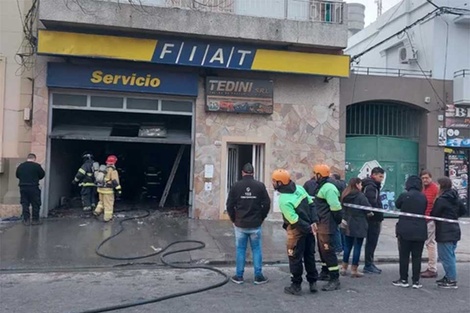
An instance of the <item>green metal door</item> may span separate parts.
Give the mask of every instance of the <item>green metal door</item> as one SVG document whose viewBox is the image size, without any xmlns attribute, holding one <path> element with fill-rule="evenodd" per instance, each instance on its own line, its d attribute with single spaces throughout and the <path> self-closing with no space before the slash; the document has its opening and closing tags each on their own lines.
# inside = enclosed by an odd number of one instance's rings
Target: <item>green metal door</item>
<svg viewBox="0 0 470 313">
<path fill-rule="evenodd" d="M 353 177 L 359 177 L 364 178 L 369 175 L 372 168 L 376 166 L 382 167 L 386 171 L 385 183 L 381 191 L 382 200 L 385 209 L 395 209 L 395 200 L 404 190 L 406 179 L 411 175 L 417 175 L 419 170 L 419 147 L 417 142 L 411 140 L 379 136 L 362 136 L 358 137 L 348 137 L 346 140 L 346 179 L 348 180 Z"/>
</svg>

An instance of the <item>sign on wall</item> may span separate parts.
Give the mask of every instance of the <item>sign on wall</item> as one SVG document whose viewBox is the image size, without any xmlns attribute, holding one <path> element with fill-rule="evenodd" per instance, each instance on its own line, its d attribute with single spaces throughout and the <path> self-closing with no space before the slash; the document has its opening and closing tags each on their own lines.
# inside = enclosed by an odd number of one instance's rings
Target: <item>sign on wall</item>
<svg viewBox="0 0 470 313">
<path fill-rule="evenodd" d="M 198 93 L 198 77 L 197 73 L 170 72 L 152 69 L 135 69 L 103 66 L 99 65 L 91 66 L 74 65 L 65 63 L 48 63 L 47 83 L 47 87 L 70 88 L 127 92 L 155 93 L 160 94 L 191 96 L 195 97 Z"/>
<path fill-rule="evenodd" d="M 451 104 L 447 104 L 445 114 L 445 128 L 440 128 L 439 131 L 438 143 L 440 146 L 457 147 L 470 147 L 470 107 L 462 106 Z"/>
<path fill-rule="evenodd" d="M 245 79 L 233 78 L 209 77 L 206 80 L 206 104 L 205 109 L 209 112 L 251 113 L 254 114 L 273 114 L 273 82 L 269 80 Z"/>
</svg>

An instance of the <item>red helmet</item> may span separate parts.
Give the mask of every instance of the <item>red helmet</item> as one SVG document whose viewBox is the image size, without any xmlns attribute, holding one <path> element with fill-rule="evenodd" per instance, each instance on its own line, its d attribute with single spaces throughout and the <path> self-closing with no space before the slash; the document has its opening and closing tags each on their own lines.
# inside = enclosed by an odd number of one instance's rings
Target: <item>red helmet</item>
<svg viewBox="0 0 470 313">
<path fill-rule="evenodd" d="M 107 164 L 115 165 L 118 159 L 117 158 L 115 155 L 109 155 L 106 161 L 106 165 Z"/>
</svg>

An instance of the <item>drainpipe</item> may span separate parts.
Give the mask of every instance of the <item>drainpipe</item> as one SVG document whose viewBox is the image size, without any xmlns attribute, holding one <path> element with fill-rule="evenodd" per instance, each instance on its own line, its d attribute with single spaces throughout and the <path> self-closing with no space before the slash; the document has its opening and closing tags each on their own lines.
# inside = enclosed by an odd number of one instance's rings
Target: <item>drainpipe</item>
<svg viewBox="0 0 470 313">
<path fill-rule="evenodd" d="M 4 124 L 5 126 L 4 119 L 5 94 L 6 74 L 6 57 L 4 57 L 0 56 L 0 126 L 0 173 L 1 175 L 4 171 L 4 165 L 5 167 L 3 155 L 4 154 L 3 149 L 3 142 Z"/>
</svg>

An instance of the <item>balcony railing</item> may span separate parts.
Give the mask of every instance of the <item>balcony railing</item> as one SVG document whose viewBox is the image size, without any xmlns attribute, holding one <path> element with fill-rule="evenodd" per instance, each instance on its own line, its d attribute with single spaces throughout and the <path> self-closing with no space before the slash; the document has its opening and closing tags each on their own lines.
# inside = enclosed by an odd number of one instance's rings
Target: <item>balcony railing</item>
<svg viewBox="0 0 470 313">
<path fill-rule="evenodd" d="M 417 78 L 432 78 L 432 71 L 411 70 L 405 69 L 388 68 L 370 67 L 359 67 L 355 66 L 351 68 L 351 74 L 363 75 L 382 76 L 402 77 Z"/>
<path fill-rule="evenodd" d="M 192 10 L 215 12 L 260 17 L 317 22 L 339 24 L 343 23 L 345 4 L 341 1 L 294 0 L 100 0 L 115 2 L 122 4 L 126 2 L 134 6 L 155 6 L 177 8 Z"/>
<path fill-rule="evenodd" d="M 465 77 L 470 77 L 470 69 L 464 69 L 454 72 L 454 78 Z"/>
</svg>

